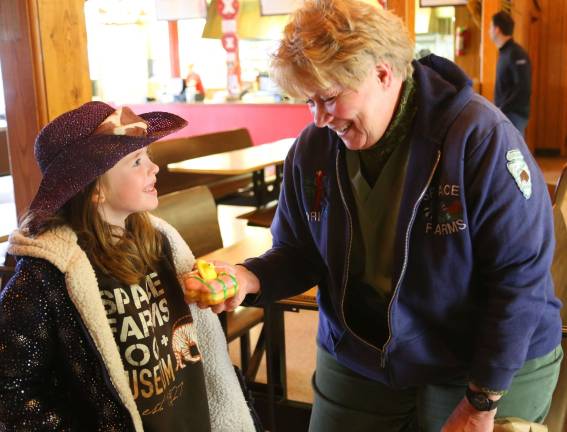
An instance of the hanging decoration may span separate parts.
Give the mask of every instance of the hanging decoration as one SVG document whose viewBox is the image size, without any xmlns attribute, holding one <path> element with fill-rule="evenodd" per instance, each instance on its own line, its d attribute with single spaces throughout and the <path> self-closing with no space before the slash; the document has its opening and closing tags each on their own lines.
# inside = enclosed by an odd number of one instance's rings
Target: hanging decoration
<svg viewBox="0 0 567 432">
<path fill-rule="evenodd" d="M 236 20 L 240 5 L 238 0 L 217 0 L 218 11 L 221 18 L 222 40 L 221 38 L 222 45 L 227 54 L 226 60 L 227 62 L 227 88 L 228 92 L 231 97 L 238 97 L 241 92 L 241 79 L 238 44 L 237 27 Z"/>
</svg>

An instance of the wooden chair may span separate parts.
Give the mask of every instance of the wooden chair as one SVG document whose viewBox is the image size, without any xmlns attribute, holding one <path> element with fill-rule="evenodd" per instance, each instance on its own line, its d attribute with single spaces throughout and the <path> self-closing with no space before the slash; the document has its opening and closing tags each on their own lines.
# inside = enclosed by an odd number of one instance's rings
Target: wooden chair
<svg viewBox="0 0 567 432">
<path fill-rule="evenodd" d="M 562 172 L 555 189 L 554 205 L 553 209 L 555 230 L 556 246 L 554 258 L 552 266 L 552 272 L 557 296 L 564 302 L 564 308 L 562 309 L 563 329 L 563 340 L 562 345 L 564 352 L 558 384 L 554 393 L 550 410 L 545 422 L 550 431 L 563 431 L 567 430 L 567 316 L 567 164 L 562 168 Z"/>
<path fill-rule="evenodd" d="M 171 172 L 167 170 L 167 164 L 184 160 L 254 146 L 248 129 L 242 128 L 195 136 L 154 142 L 150 148 L 151 156 L 154 162 L 159 166 L 160 170 L 157 176 L 157 184 L 158 194 L 162 195 L 200 185 L 207 185 L 216 199 L 236 192 L 240 189 L 250 187 L 252 180 L 251 175 L 235 175 L 225 176 L 209 174 L 198 174 Z"/>
<path fill-rule="evenodd" d="M 159 206 L 152 213 L 165 220 L 177 229 L 183 238 L 189 245 L 193 253 L 197 257 L 223 247 L 215 202 L 207 186 L 198 186 L 192 188 L 167 194 L 159 197 Z"/>
<path fill-rule="evenodd" d="M 247 224 L 251 226 L 255 226 L 267 228 L 270 228 L 278 205 L 273 205 L 271 206 L 258 208 L 251 212 L 247 213 L 237 216 L 237 218 L 247 220 Z"/>
<path fill-rule="evenodd" d="M 213 196 L 206 186 L 199 186 L 185 190 L 171 193 L 160 197 L 158 208 L 151 213 L 165 220 L 175 227 L 190 247 L 195 256 L 198 257 L 223 247 L 222 239 L 218 222 L 217 211 Z M 255 376 L 259 365 L 254 362 L 252 373 L 249 369 L 251 355 L 249 330 L 263 321 L 264 312 L 262 308 L 248 307 L 241 307 L 236 310 L 220 316 L 221 322 L 229 343 L 238 338 L 240 342 L 241 366 L 246 376 Z"/>
</svg>

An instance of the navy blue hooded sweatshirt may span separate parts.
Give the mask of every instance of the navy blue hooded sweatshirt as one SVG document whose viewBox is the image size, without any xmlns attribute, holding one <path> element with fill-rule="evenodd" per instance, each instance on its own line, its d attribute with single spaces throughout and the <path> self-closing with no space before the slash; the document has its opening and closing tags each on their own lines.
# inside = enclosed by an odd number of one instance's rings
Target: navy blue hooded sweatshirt
<svg viewBox="0 0 567 432">
<path fill-rule="evenodd" d="M 396 231 L 392 284 L 393 295 L 388 310 L 389 337 L 383 346 L 373 346 L 354 333 L 345 320 L 344 303 L 348 279 L 355 212 L 355 205 L 347 173 L 344 144 L 333 130 L 309 125 L 304 129 L 287 156 L 278 208 L 272 227 L 273 248 L 260 257 L 247 260 L 245 266 L 259 277 L 262 292 L 251 301 L 263 304 L 294 295 L 318 284 L 319 324 L 317 342 L 342 364 L 367 377 L 397 388 L 443 382 L 463 375 L 480 386 L 498 390 L 507 389 L 515 373 L 525 361 L 548 353 L 561 342 L 560 302 L 555 296 L 550 270 L 554 248 L 554 235 L 550 200 L 544 180 L 520 134 L 501 112 L 479 95 L 473 93 L 469 79 L 456 65 L 440 57 L 429 56 L 413 64 L 418 108 L 410 137 L 410 154 Z"/>
</svg>

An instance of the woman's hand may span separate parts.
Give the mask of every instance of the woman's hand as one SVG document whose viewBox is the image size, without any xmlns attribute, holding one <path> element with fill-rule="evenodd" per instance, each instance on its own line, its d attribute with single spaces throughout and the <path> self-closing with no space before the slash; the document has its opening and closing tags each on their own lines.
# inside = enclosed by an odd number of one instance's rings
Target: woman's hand
<svg viewBox="0 0 567 432">
<path fill-rule="evenodd" d="M 210 307 L 213 312 L 218 313 L 225 311 L 231 311 L 241 304 L 247 294 L 258 293 L 260 289 L 260 283 L 257 277 L 251 272 L 243 266 L 237 265 L 233 265 L 223 262 L 213 261 L 217 275 L 217 278 L 205 281 L 196 270 L 195 270 L 184 277 L 184 286 L 185 300 L 189 303 L 197 303 L 200 308 L 205 308 Z M 225 299 L 222 294 L 226 292 L 235 294 Z"/>
<path fill-rule="evenodd" d="M 466 398 L 463 398 L 452 413 L 444 425 L 441 432 L 492 432 L 494 428 L 494 420 L 496 413 L 496 409 L 489 411 L 478 411 L 470 404 Z"/>
</svg>

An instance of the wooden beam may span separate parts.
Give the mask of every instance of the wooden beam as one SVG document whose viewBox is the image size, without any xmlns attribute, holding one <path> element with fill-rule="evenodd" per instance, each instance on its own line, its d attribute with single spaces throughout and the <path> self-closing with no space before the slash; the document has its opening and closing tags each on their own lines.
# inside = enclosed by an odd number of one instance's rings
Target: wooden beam
<svg viewBox="0 0 567 432">
<path fill-rule="evenodd" d="M 16 207 L 19 215 L 26 208 L 34 195 L 41 177 L 33 152 L 34 140 L 42 124 L 46 123 L 45 97 L 43 90 L 43 84 L 38 78 L 41 63 L 37 55 L 37 20 L 33 19 L 35 12 L 35 1 L 5 0 L 0 3 L 0 57 L 4 88 L 8 137 L 11 171 L 13 177 Z"/>
<path fill-rule="evenodd" d="M 400 17 L 401 17 L 409 31 L 411 37 L 415 40 L 415 0 L 387 0 L 387 9 L 390 10 Z"/>
<path fill-rule="evenodd" d="M 84 11 L 84 0 L 38 0 L 37 17 L 40 18 L 39 25 L 39 39 L 42 45 L 36 48 L 36 55 L 43 59 L 42 68 L 45 85 L 45 98 L 47 105 L 47 113 L 50 121 L 59 115 L 92 99 L 92 89 L 88 64 L 86 26 Z"/>
<path fill-rule="evenodd" d="M 0 5 L 0 55 L 5 93 L 6 114 L 8 127 L 8 141 L 17 212 L 20 216 L 28 206 L 36 192 L 41 176 L 34 157 L 33 149 L 36 135 L 44 125 L 58 115 L 91 99 L 91 86 L 89 78 L 86 42 L 86 28 L 83 9 L 84 0 L 1 0 Z"/>
</svg>

